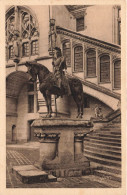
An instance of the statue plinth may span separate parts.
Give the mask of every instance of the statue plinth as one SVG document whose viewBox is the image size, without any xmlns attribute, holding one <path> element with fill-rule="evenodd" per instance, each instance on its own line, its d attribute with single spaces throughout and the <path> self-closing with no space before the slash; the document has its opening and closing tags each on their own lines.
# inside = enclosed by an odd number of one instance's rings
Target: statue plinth
<svg viewBox="0 0 127 195">
<path fill-rule="evenodd" d="M 35 167 L 36 166 L 42 170 L 47 170 L 52 174 L 54 173 L 55 176 L 64 176 L 62 177 L 71 176 L 77 176 L 82 175 L 82 174 L 85 170 L 90 168 L 90 163 L 88 159 L 83 155 L 83 141 L 85 136 L 92 128 L 92 124 L 88 121 L 81 120 L 63 119 L 57 119 L 53 118 L 55 119 L 39 119 L 35 120 L 32 124 L 32 127 L 34 127 L 34 131 L 35 135 L 39 139 L 40 143 L 40 159 L 35 163 Z"/>
</svg>

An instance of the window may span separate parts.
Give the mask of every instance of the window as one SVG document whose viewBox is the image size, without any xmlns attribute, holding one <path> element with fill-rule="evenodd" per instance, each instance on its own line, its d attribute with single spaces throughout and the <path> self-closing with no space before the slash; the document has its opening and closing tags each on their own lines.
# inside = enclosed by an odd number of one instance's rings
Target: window
<svg viewBox="0 0 127 195">
<path fill-rule="evenodd" d="M 39 53 L 39 45 L 38 41 L 39 37 L 38 26 L 37 22 L 35 18 L 28 9 L 28 8 L 18 6 L 14 6 L 12 9 L 7 12 L 6 17 L 6 46 L 10 45 L 14 47 L 15 48 L 14 43 L 14 42 L 18 42 L 17 47 L 21 46 L 22 49 L 18 55 L 18 57 L 27 57 L 31 55 L 38 55 Z M 13 59 L 16 55 L 16 49 L 12 49 L 12 48 L 7 47 L 7 53 L 10 54 L 6 57 L 9 59 Z"/>
<path fill-rule="evenodd" d="M 9 49 L 9 57 L 10 59 L 14 57 L 14 50 L 13 46 L 10 46 Z"/>
<path fill-rule="evenodd" d="M 79 71 L 83 71 L 83 47 L 81 46 L 76 46 L 74 49 L 74 71 L 81 72 Z"/>
<path fill-rule="evenodd" d="M 34 113 L 34 95 L 28 95 L 28 113 Z"/>
<path fill-rule="evenodd" d="M 28 43 L 23 43 L 22 48 L 22 52 L 23 56 L 29 56 L 29 43 L 27 42 Z"/>
<path fill-rule="evenodd" d="M 63 44 L 63 55 L 66 59 L 66 63 L 67 67 L 70 67 L 71 65 L 71 51 L 70 42 L 69 41 L 64 43 Z"/>
<path fill-rule="evenodd" d="M 114 88 L 119 89 L 121 88 L 121 61 L 119 60 L 115 62 L 114 65 Z"/>
<path fill-rule="evenodd" d="M 86 57 L 87 55 L 87 77 L 95 77 L 96 75 L 96 52 L 94 50 L 90 50 L 88 51 Z"/>
<path fill-rule="evenodd" d="M 38 40 L 34 40 L 36 41 L 32 41 L 31 46 L 31 55 L 37 55 L 38 53 Z"/>
<path fill-rule="evenodd" d="M 103 55 L 100 59 L 100 82 L 109 82 L 110 80 L 110 57 L 107 55 Z"/>
<path fill-rule="evenodd" d="M 81 31 L 84 30 L 84 17 L 80 17 L 82 18 L 77 18 L 76 21 L 76 29 L 77 31 Z"/>
<path fill-rule="evenodd" d="M 12 13 L 11 14 L 6 21 L 6 37 L 8 42 L 12 42 L 14 39 L 14 34 L 15 20 L 15 15 L 16 14 Z"/>
</svg>

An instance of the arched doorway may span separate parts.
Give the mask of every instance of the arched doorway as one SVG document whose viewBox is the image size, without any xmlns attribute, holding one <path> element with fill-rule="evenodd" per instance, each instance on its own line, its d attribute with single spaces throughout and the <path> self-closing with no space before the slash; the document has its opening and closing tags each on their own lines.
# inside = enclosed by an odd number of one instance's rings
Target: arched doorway
<svg viewBox="0 0 127 195">
<path fill-rule="evenodd" d="M 23 105 L 27 103 L 27 89 L 28 77 L 27 73 L 26 73 L 22 71 L 15 71 L 8 75 L 7 79 L 6 80 L 6 119 L 6 124 L 7 130 L 6 134 L 7 138 L 7 143 L 11 143 L 12 141 L 16 141 L 22 136 L 20 135 L 19 134 L 19 123 L 23 124 L 23 116 L 25 119 L 25 115 L 22 114 L 21 111 L 24 112 L 25 110 L 23 106 Z M 21 96 L 22 94 L 22 98 Z"/>
</svg>

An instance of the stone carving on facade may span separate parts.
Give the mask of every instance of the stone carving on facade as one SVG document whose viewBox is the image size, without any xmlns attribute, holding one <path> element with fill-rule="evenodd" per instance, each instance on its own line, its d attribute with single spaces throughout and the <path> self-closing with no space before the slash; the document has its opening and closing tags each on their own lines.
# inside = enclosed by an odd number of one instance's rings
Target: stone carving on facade
<svg viewBox="0 0 127 195">
<path fill-rule="evenodd" d="M 85 52 L 92 47 L 88 46 L 90 45 L 84 44 L 84 50 Z"/>
<path fill-rule="evenodd" d="M 102 120 L 103 119 L 103 115 L 101 106 L 100 106 L 96 104 L 95 108 L 94 112 L 95 110 L 95 118 L 97 119 L 101 119 Z"/>
<path fill-rule="evenodd" d="M 78 45 L 79 45 L 83 46 L 82 42 L 77 42 L 79 41 L 72 40 L 72 47 L 74 47 Z"/>
<path fill-rule="evenodd" d="M 63 31 L 65 30 L 60 27 L 58 26 L 57 25 L 56 30 L 58 34 L 62 34 L 71 37 L 69 38 L 74 38 L 74 39 L 83 41 L 84 42 L 89 43 L 98 47 L 101 47 L 107 49 L 105 50 L 113 51 L 119 53 L 121 52 L 119 46 L 117 47 L 111 46 L 113 45 L 108 45 L 100 41 L 98 43 L 98 40 L 94 40 L 90 38 L 85 36 L 86 35 L 79 35 L 72 32 L 68 30 L 69 31 Z"/>
<path fill-rule="evenodd" d="M 120 58 L 118 56 L 114 55 L 112 55 L 112 59 L 113 63 L 116 59 Z"/>
<path fill-rule="evenodd" d="M 97 52 L 98 50 L 98 56 L 102 55 L 104 52 L 102 50 L 98 49 Z"/>
<path fill-rule="evenodd" d="M 37 133 L 37 130 L 34 134 L 34 136 L 40 138 L 42 140 L 48 139 L 49 140 L 58 140 L 59 138 L 59 133 L 43 133 L 39 131 Z"/>
<path fill-rule="evenodd" d="M 14 33 L 14 39 L 13 43 L 14 51 L 14 58 L 20 57 L 19 56 L 19 39 L 18 41 L 19 35 L 19 31 L 15 30 Z"/>
<path fill-rule="evenodd" d="M 54 19 L 50 19 L 50 25 L 49 38 L 49 51 L 53 51 L 56 46 L 57 36 L 57 34 L 55 24 L 55 20 Z"/>
</svg>

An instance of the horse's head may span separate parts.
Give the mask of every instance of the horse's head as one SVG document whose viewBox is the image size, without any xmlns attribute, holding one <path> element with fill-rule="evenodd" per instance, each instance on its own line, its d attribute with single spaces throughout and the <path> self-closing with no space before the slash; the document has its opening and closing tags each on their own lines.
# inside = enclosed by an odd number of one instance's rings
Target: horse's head
<svg viewBox="0 0 127 195">
<path fill-rule="evenodd" d="M 36 61 L 34 64 L 34 62 L 30 62 L 26 61 L 25 65 L 28 69 L 27 73 L 31 76 L 30 80 L 33 82 L 35 82 L 37 79 L 38 69 L 36 65 Z"/>
</svg>

